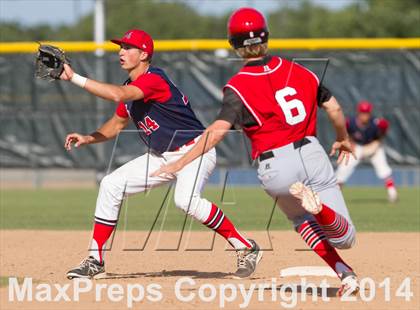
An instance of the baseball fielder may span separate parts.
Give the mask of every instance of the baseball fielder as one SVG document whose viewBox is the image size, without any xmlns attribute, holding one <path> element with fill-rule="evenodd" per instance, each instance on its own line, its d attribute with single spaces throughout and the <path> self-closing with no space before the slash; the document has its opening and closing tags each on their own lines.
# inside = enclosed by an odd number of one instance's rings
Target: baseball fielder
<svg viewBox="0 0 420 310">
<path fill-rule="evenodd" d="M 216 154 L 213 148 L 200 159 L 191 162 L 176 173 L 170 175 L 150 177 L 147 171 L 154 171 L 164 164 L 176 161 L 192 148 L 204 130 L 202 125 L 195 115 L 187 98 L 159 67 L 150 66 L 153 53 L 153 41 L 150 35 L 139 29 L 128 30 L 121 39 L 111 40 L 120 46 L 119 54 L 121 67 L 127 71 L 129 77 L 123 86 L 107 84 L 83 77 L 74 72 L 70 66 L 66 65 L 60 79 L 69 81 L 83 88 L 92 94 L 117 103 L 116 113 L 96 131 L 88 135 L 73 133 L 66 136 L 65 148 L 70 151 L 73 143 L 77 148 L 83 145 L 103 142 L 113 138 L 132 120 L 138 129 L 139 136 L 149 148 L 149 152 L 130 161 L 102 179 L 97 200 L 90 255 L 75 268 L 66 273 L 68 278 L 88 278 L 97 277 L 105 272 L 103 252 L 104 246 L 117 223 L 120 206 L 125 194 L 131 195 L 171 182 L 176 181 L 174 198 L 176 206 L 225 238 L 237 251 L 238 256 L 236 277 L 247 277 L 255 270 L 256 264 L 262 255 L 256 242 L 243 237 L 221 210 L 214 204 L 201 197 L 202 188 L 215 167 Z"/>
<path fill-rule="evenodd" d="M 353 117 L 348 118 L 346 123 L 349 134 L 353 143 L 356 157 L 350 159 L 348 165 L 340 164 L 336 172 L 337 179 L 339 184 L 344 184 L 349 178 L 360 161 L 364 159 L 369 159 L 375 170 L 377 177 L 383 180 L 388 194 L 388 200 L 391 202 L 396 202 L 398 198 L 398 194 L 392 176 L 392 171 L 387 162 L 383 144 L 383 140 L 389 128 L 389 123 L 386 119 L 380 118 L 375 118 L 372 114 L 373 106 L 370 102 L 362 101 L 357 104 L 357 115 Z"/>
<path fill-rule="evenodd" d="M 337 273 L 342 283 L 338 293 L 357 293 L 359 288 L 357 278 L 351 267 L 339 256 L 335 248 L 346 249 L 352 247 L 355 241 L 355 231 L 328 157 L 316 137 L 316 115 L 318 106 L 325 109 L 336 131 L 337 137 L 330 154 L 339 153 L 338 161 L 347 161 L 352 151 L 345 124 L 345 119 L 340 106 L 328 89 L 320 85 L 315 74 L 298 64 L 285 59 L 267 54 L 268 31 L 264 17 L 259 11 L 251 8 L 241 8 L 232 14 L 228 22 L 229 41 L 235 51 L 244 61 L 244 67 L 225 84 L 222 109 L 216 121 L 208 127 L 199 141 L 182 158 L 159 169 L 153 175 L 175 173 L 203 154 L 202 150 L 209 151 L 222 139 L 232 126 L 240 126 L 251 141 L 252 149 L 252 157 L 258 161 L 258 176 L 265 191 L 278 202 L 279 206 L 311 249 L 317 254 Z"/>
</svg>

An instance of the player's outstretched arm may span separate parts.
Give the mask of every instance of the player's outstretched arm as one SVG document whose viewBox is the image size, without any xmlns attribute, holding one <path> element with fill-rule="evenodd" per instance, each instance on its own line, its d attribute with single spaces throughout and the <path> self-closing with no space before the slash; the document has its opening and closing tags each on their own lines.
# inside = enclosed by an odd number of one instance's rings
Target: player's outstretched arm
<svg viewBox="0 0 420 310">
<path fill-rule="evenodd" d="M 72 133 L 67 135 L 64 146 L 66 150 L 70 151 L 73 143 L 75 147 L 79 147 L 84 145 L 98 143 L 106 141 L 111 139 L 115 137 L 121 130 L 127 126 L 129 119 L 127 118 L 122 118 L 115 114 L 114 116 L 106 122 L 96 131 L 89 135 L 82 135 L 78 133 Z"/>
<path fill-rule="evenodd" d="M 175 162 L 163 166 L 159 169 L 151 174 L 151 176 L 164 176 L 172 174 L 177 172 L 194 160 L 207 152 L 214 147 L 221 141 L 232 126 L 232 124 L 226 121 L 222 120 L 216 120 L 204 131 L 201 137 L 190 151 L 189 151 L 182 157 Z"/>
<path fill-rule="evenodd" d="M 130 85 L 126 85 L 122 86 L 100 82 L 95 80 L 80 76 L 79 74 L 75 73 L 73 69 L 68 65 L 64 63 L 64 70 L 60 78 L 62 80 L 69 81 L 78 86 L 85 89 L 92 94 L 96 96 L 100 97 L 104 99 L 113 101 L 118 104 L 122 101 L 140 100 L 140 99 L 144 98 L 144 93 L 140 88 Z"/>
<path fill-rule="evenodd" d="M 346 165 L 349 160 L 350 154 L 355 157 L 352 143 L 350 141 L 346 126 L 346 121 L 342 109 L 340 105 L 333 95 L 331 98 L 321 104 L 325 110 L 330 120 L 333 125 L 336 132 L 336 140 L 333 144 L 331 149 L 330 156 L 335 155 L 338 151 L 338 156 L 337 163 L 341 163 L 343 160 Z"/>
</svg>

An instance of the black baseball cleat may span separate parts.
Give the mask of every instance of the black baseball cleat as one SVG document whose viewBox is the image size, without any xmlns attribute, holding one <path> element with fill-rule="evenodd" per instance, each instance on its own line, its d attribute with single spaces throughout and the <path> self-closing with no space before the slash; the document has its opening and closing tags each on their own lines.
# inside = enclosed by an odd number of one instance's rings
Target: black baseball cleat
<svg viewBox="0 0 420 310">
<path fill-rule="evenodd" d="M 91 256 L 90 256 L 86 258 L 85 258 L 78 266 L 71 270 L 67 272 L 67 278 L 71 280 L 71 279 L 78 278 L 88 278 L 90 279 L 99 277 L 105 275 L 105 272 L 104 263 L 101 263 Z"/>
<path fill-rule="evenodd" d="M 258 264 L 262 257 L 263 253 L 257 244 L 254 240 L 248 239 L 252 246 L 252 249 L 237 250 L 237 271 L 233 275 L 234 278 L 245 278 L 250 276 L 256 269 L 257 264 Z"/>
</svg>

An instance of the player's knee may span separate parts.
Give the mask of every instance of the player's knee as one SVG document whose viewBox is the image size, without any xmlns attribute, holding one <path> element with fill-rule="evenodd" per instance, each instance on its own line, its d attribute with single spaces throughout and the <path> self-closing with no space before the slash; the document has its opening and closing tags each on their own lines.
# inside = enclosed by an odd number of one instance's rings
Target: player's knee
<svg viewBox="0 0 420 310">
<path fill-rule="evenodd" d="M 117 219 L 124 193 L 124 186 L 122 181 L 118 181 L 112 174 L 106 176 L 101 180 L 100 185 L 96 206 L 95 216 L 99 217 L 103 219 Z"/>
<path fill-rule="evenodd" d="M 104 190 L 106 190 L 110 189 L 114 187 L 113 183 L 114 183 L 112 179 L 111 175 L 107 175 L 103 177 L 100 183 L 100 188 Z"/>
<path fill-rule="evenodd" d="M 378 178 L 383 179 L 387 178 L 388 177 L 392 174 L 392 172 L 391 168 L 382 168 L 377 170 L 377 174 Z"/>
<path fill-rule="evenodd" d="M 212 205 L 209 202 L 202 198 L 198 195 L 184 197 L 175 195 L 174 199 L 176 207 L 177 207 L 182 210 L 189 215 L 198 220 L 201 222 L 205 220 L 205 215 L 208 208 L 207 204 L 208 205 Z"/>
<path fill-rule="evenodd" d="M 191 215 L 194 213 L 197 202 L 197 200 L 193 195 L 192 197 L 187 195 L 188 196 L 183 195 L 179 195 L 175 194 L 174 199 L 174 200 L 176 207 Z"/>
<path fill-rule="evenodd" d="M 356 239 L 353 235 L 352 237 L 346 239 L 342 242 L 336 246 L 336 248 L 341 249 L 349 249 L 353 247 L 355 243 Z"/>
<path fill-rule="evenodd" d="M 124 188 L 123 182 L 119 181 L 116 177 L 111 174 L 109 174 L 102 178 L 101 182 L 100 183 L 100 190 L 113 193 L 121 192 L 125 189 Z"/>
<path fill-rule="evenodd" d="M 308 213 L 306 213 L 301 216 L 296 216 L 292 218 L 288 216 L 288 219 L 292 221 L 294 228 L 295 231 L 298 232 L 301 230 L 301 225 L 306 222 L 316 221 L 313 215 Z"/>
<path fill-rule="evenodd" d="M 350 228 L 346 235 L 345 235 L 339 240 L 335 240 L 333 239 L 329 240 L 330 244 L 336 248 L 341 249 L 349 249 L 353 247 L 355 245 L 356 241 L 356 235 L 355 231 L 353 227 L 350 227 Z"/>
<path fill-rule="evenodd" d="M 104 176 L 101 181 L 100 185 L 101 189 L 107 190 L 108 189 L 112 187 L 112 179 L 109 174 L 105 176 Z"/>
</svg>

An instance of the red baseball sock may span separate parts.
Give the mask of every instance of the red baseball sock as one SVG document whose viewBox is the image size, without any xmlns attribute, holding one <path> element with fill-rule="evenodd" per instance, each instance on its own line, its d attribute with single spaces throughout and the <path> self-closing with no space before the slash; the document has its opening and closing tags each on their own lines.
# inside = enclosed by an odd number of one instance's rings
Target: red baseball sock
<svg viewBox="0 0 420 310">
<path fill-rule="evenodd" d="M 349 229 L 349 224 L 347 220 L 342 216 L 324 204 L 323 205 L 321 212 L 315 215 L 314 216 L 328 239 L 336 238 L 337 239 L 341 238 L 346 235 Z"/>
<path fill-rule="evenodd" d="M 116 224 L 116 221 L 108 221 L 108 220 L 105 222 L 113 222 L 113 225 L 105 224 L 97 221 L 102 219 L 95 218 L 95 219 L 93 237 L 90 253 L 90 256 L 92 256 L 101 263 L 103 263 L 103 249 L 106 242 L 108 240 L 112 233 Z"/>
<path fill-rule="evenodd" d="M 385 186 L 387 189 L 393 187 L 395 187 L 394 181 L 392 177 L 391 176 L 389 177 L 384 180 Z"/>
<path fill-rule="evenodd" d="M 341 258 L 338 254 L 336 250 L 328 243 L 327 238 L 322 229 L 315 221 L 306 221 L 300 225 L 298 231 L 304 240 L 313 251 L 321 257 L 336 273 L 340 276 L 342 272 L 352 270 Z"/>
<path fill-rule="evenodd" d="M 212 204 L 210 214 L 206 221 L 202 223 L 212 229 L 225 238 L 235 249 L 240 250 L 246 248 L 251 248 L 252 246 L 249 241 L 240 234 L 236 229 L 231 221 L 226 217 L 221 209 L 216 206 L 217 205 Z"/>
</svg>

